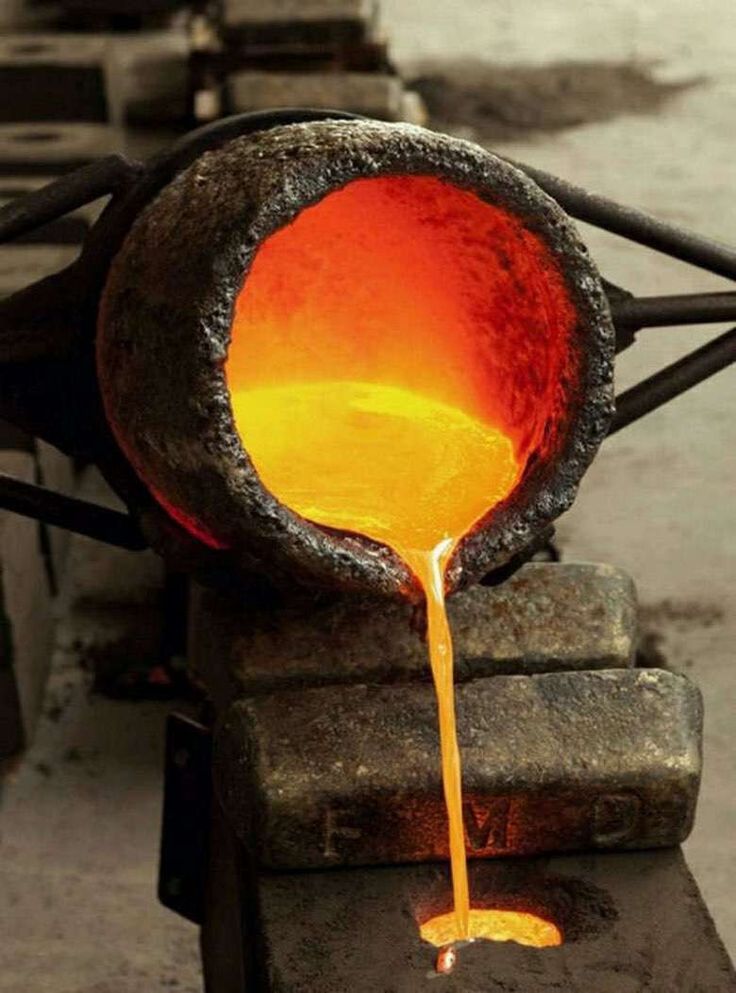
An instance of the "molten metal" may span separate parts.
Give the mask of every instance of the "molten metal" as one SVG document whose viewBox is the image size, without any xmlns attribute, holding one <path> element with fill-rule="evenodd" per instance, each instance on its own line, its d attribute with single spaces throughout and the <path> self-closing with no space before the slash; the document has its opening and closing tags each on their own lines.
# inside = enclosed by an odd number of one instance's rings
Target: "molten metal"
<svg viewBox="0 0 736 993">
<path fill-rule="evenodd" d="M 576 316 L 559 269 L 546 245 L 511 213 L 488 204 L 474 194 L 434 177 L 406 175 L 355 180 L 301 211 L 292 222 L 271 234 L 259 247 L 236 305 L 226 371 L 230 393 L 277 385 L 337 382 L 381 384 L 405 389 L 457 409 L 501 430 L 511 441 L 521 469 L 532 450 L 540 458 L 554 432 L 561 381 L 574 376 L 569 340 Z"/>
<path fill-rule="evenodd" d="M 502 432 L 454 407 L 409 390 L 371 383 L 330 381 L 303 384 L 297 379 L 291 384 L 241 391 L 233 395 L 233 410 L 238 430 L 265 486 L 292 510 L 319 524 L 361 533 L 389 545 L 408 559 L 416 550 L 431 550 L 441 538 L 460 536 L 493 505 L 507 495 L 516 481 L 518 470 L 510 442 Z"/>
<path fill-rule="evenodd" d="M 263 484 L 282 504 L 316 524 L 359 533 L 391 547 L 412 570 L 426 594 L 430 659 L 437 693 L 444 792 L 447 805 L 455 908 L 453 938 L 471 936 L 460 764 L 455 722 L 452 643 L 444 605 L 444 571 L 458 542 L 514 490 L 530 452 L 543 453 L 568 353 L 567 340 L 574 317 L 562 280 L 543 243 L 510 214 L 449 183 L 424 175 L 355 180 L 321 200 L 262 242 L 237 303 L 226 372 L 236 427 Z"/>
<path fill-rule="evenodd" d="M 469 898 L 465 854 L 460 763 L 455 726 L 452 643 L 444 605 L 443 570 L 454 547 L 480 516 L 512 490 L 519 471 L 507 436 L 456 408 L 395 387 L 353 382 L 319 382 L 241 391 L 232 397 L 236 424 L 264 484 L 287 506 L 316 523 L 361 533 L 390 545 L 411 567 L 425 590 L 428 607 L 428 642 L 438 701 L 444 790 L 448 809 L 453 884 L 460 934 L 467 934 Z"/>
<path fill-rule="evenodd" d="M 514 941 L 523 945 L 539 948 L 556 947 L 563 943 L 562 931 L 553 923 L 531 912 L 496 909 L 473 909 L 469 912 L 469 938 L 474 940 L 479 939 L 494 941 Z M 454 912 L 450 912 L 432 918 L 421 925 L 420 930 L 421 938 L 437 947 L 447 946 L 460 939 L 456 929 L 456 918 Z"/>
</svg>

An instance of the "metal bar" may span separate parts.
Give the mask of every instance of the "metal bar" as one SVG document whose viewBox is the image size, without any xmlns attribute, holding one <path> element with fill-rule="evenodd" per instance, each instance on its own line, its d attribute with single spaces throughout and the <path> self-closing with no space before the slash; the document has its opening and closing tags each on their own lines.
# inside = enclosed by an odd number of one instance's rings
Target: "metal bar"
<svg viewBox="0 0 736 993">
<path fill-rule="evenodd" d="M 9 241 L 100 197 L 115 191 L 126 182 L 138 175 L 142 167 L 137 163 L 131 162 L 120 155 L 114 154 L 92 163 L 63 176 L 39 190 L 16 199 L 0 210 L 0 243 Z"/>
<path fill-rule="evenodd" d="M 690 324 L 711 323 L 736 320 L 736 292 L 721 292 L 680 295 L 628 298 L 610 302 L 615 326 L 637 329 L 648 327 L 660 327 Z"/>
<path fill-rule="evenodd" d="M 513 165 L 522 170 L 574 217 L 637 243 L 730 279 L 736 279 L 736 250 L 670 223 L 659 220 L 635 208 L 627 207 L 601 196 L 591 193 L 564 180 L 525 164 L 509 160 Z"/>
<path fill-rule="evenodd" d="M 202 923 L 204 906 L 211 792 L 212 735 L 210 729 L 191 717 L 180 713 L 173 713 L 167 718 L 164 776 L 164 795 L 159 866 L 158 896 L 164 906 L 194 923 Z"/>
<path fill-rule="evenodd" d="M 463 758 L 465 849 L 476 858 L 507 857 L 566 850 L 651 848 L 679 844 L 691 830 L 699 786 L 702 704 L 698 689 L 683 676 L 652 668 L 548 673 L 528 676 L 487 676 L 457 686 L 457 733 Z M 233 704 L 215 737 L 214 787 L 231 824 L 257 864 L 277 871 L 442 860 L 449 858 L 437 747 L 436 698 L 427 682 L 402 685 L 331 685 L 241 698 Z M 401 728 L 401 748 L 396 747 L 395 729 Z"/>
<path fill-rule="evenodd" d="M 49 489 L 19 480 L 0 472 L 0 508 L 84 535 L 111 545 L 131 550 L 141 550 L 147 548 L 147 542 L 131 517 L 127 514 L 58 493 Z"/>
<path fill-rule="evenodd" d="M 736 361 L 736 327 L 658 372 L 620 395 L 616 401 L 616 414 L 608 436 L 613 434 L 683 393 Z"/>
</svg>

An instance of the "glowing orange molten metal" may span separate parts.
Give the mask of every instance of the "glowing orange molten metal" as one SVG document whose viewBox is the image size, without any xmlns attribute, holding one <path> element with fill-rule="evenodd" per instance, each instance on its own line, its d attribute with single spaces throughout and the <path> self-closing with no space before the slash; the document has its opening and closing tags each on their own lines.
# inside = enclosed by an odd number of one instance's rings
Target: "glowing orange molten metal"
<svg viewBox="0 0 736 993">
<path fill-rule="evenodd" d="M 456 742 L 451 639 L 444 606 L 443 569 L 456 542 L 488 508 L 507 495 L 516 481 L 518 469 L 510 442 L 501 432 L 450 406 L 409 391 L 382 385 L 346 382 L 316 382 L 233 393 L 233 410 L 241 435 L 265 485 L 287 506 L 317 523 L 362 533 L 392 546 L 415 572 L 427 594 L 430 656 L 438 700 L 443 777 L 449 816 L 453 880 L 461 935 L 467 932 L 468 895 L 459 754 Z"/>
<path fill-rule="evenodd" d="M 529 912 L 495 909 L 470 909 L 468 938 L 496 941 L 514 941 L 523 945 L 540 948 L 555 947 L 562 944 L 563 938 L 561 931 L 555 924 Z M 456 916 L 453 911 L 432 918 L 421 925 L 420 932 L 422 939 L 438 947 L 450 944 L 458 939 L 456 928 Z"/>
<path fill-rule="evenodd" d="M 261 244 L 237 303 L 227 374 L 236 426 L 264 485 L 286 506 L 315 523 L 362 534 L 392 547 L 412 569 L 427 595 L 430 657 L 438 701 L 443 782 L 448 813 L 455 910 L 445 928 L 453 939 L 469 937 L 481 912 L 469 909 L 460 766 L 455 727 L 452 646 L 444 605 L 444 570 L 459 539 L 514 489 L 530 451 L 543 449 L 548 439 L 547 423 L 555 406 L 572 314 L 563 285 L 541 242 L 514 218 L 465 191 L 433 178 L 404 176 L 355 181 L 307 209 Z"/>
</svg>

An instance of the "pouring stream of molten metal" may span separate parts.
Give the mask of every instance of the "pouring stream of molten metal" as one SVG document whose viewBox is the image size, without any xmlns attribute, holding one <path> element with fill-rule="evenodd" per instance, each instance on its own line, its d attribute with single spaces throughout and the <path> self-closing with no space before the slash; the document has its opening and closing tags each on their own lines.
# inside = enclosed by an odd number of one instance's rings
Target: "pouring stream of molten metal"
<svg viewBox="0 0 736 993">
<path fill-rule="evenodd" d="M 231 395 L 236 426 L 265 486 L 285 505 L 314 523 L 363 534 L 393 548 L 413 571 L 426 593 L 429 651 L 438 704 L 443 784 L 448 815 L 455 920 L 449 928 L 446 921 L 442 938 L 490 937 L 470 914 L 462 806 L 462 781 L 455 719 L 452 642 L 444 603 L 444 571 L 456 544 L 475 522 L 512 491 L 520 472 L 511 442 L 503 432 L 459 409 L 414 391 L 383 384 L 339 380 L 237 390 Z"/>
</svg>

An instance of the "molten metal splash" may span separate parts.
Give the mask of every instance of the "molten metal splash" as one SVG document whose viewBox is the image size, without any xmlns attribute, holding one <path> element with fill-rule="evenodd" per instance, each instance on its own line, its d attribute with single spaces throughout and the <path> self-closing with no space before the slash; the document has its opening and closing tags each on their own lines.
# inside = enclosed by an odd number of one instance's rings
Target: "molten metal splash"
<svg viewBox="0 0 736 993">
<path fill-rule="evenodd" d="M 494 909 L 473 909 L 469 913 L 469 932 L 467 937 L 474 940 L 479 939 L 494 941 L 514 941 L 523 945 L 539 948 L 555 947 L 563 944 L 563 937 L 559 928 L 553 923 L 530 912 Z M 447 946 L 463 938 L 457 931 L 456 915 L 453 911 L 432 918 L 421 925 L 420 930 L 421 938 L 437 947 Z"/>
</svg>

